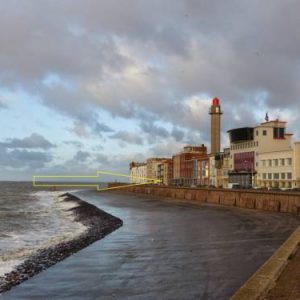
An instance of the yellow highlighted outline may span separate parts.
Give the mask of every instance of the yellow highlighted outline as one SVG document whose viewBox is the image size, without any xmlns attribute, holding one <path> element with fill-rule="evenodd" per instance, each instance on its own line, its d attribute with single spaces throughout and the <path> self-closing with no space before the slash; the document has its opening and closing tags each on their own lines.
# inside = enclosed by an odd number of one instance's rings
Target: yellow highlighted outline
<svg viewBox="0 0 300 300">
<path fill-rule="evenodd" d="M 96 187 L 97 191 L 102 191 L 114 189 L 127 188 L 127 187 L 143 185 L 150 184 L 156 184 L 161 183 L 161 180 L 156 178 L 152 178 L 133 176 L 115 172 L 103 171 L 97 171 L 97 175 L 92 176 L 70 175 L 34 175 L 32 179 L 33 187 L 88 187 Z M 100 188 L 98 184 L 38 184 L 36 181 L 39 179 L 49 179 L 70 178 L 68 179 L 77 178 L 100 178 L 100 174 L 118 176 L 130 178 L 134 179 L 137 178 L 140 180 L 145 180 L 145 182 L 143 183 L 139 183 L 124 185 L 109 187 L 104 188 Z"/>
</svg>

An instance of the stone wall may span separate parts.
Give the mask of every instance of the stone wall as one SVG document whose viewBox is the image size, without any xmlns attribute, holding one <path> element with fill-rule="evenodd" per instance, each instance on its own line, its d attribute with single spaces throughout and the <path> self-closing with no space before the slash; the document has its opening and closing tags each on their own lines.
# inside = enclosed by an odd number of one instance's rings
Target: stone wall
<svg viewBox="0 0 300 300">
<path fill-rule="evenodd" d="M 277 192 L 246 190 L 216 189 L 187 188 L 175 187 L 145 186 L 133 186 L 121 190 L 124 191 L 145 194 L 156 196 L 177 199 L 182 199 L 202 202 L 205 203 L 217 204 L 245 208 L 281 212 L 296 213 L 300 212 L 300 193 Z"/>
</svg>

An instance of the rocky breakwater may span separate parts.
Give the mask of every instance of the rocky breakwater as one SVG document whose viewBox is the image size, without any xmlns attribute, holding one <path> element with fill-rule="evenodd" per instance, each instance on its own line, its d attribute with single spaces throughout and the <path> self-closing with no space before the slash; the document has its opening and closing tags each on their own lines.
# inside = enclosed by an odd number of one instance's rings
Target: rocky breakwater
<svg viewBox="0 0 300 300">
<path fill-rule="evenodd" d="M 70 194 L 64 194 L 64 201 L 69 202 L 67 201 L 77 202 L 79 205 L 69 210 L 73 212 L 76 222 L 81 222 L 87 229 L 80 235 L 74 239 L 69 241 L 59 243 L 50 247 L 39 250 L 9 273 L 0 278 L 0 293 L 8 290 L 51 266 L 84 248 L 122 226 L 123 221 L 99 209 L 95 206 L 85 202 Z"/>
</svg>

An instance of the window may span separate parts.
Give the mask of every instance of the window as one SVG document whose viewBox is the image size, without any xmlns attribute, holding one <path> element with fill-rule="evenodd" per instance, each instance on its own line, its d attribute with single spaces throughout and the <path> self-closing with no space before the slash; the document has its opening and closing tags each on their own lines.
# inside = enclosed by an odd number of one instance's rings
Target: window
<svg viewBox="0 0 300 300">
<path fill-rule="evenodd" d="M 290 173 L 287 173 L 287 179 L 292 179 L 292 173 L 288 172 Z"/>
<path fill-rule="evenodd" d="M 278 180 L 279 178 L 279 173 L 274 173 L 273 176 L 274 179 Z"/>
<path fill-rule="evenodd" d="M 292 164 L 292 158 L 288 158 L 287 161 L 287 165 L 291 166 Z"/>
<path fill-rule="evenodd" d="M 284 166 L 285 164 L 285 159 L 280 159 L 281 163 L 281 166 Z"/>
<path fill-rule="evenodd" d="M 272 179 L 272 173 L 268 173 L 268 179 Z"/>
<path fill-rule="evenodd" d="M 267 130 L 263 130 L 263 136 L 266 136 L 267 134 Z"/>
<path fill-rule="evenodd" d="M 284 179 L 286 178 L 285 173 L 281 173 L 281 179 L 285 180 Z"/>
<path fill-rule="evenodd" d="M 274 159 L 274 165 L 277 166 L 278 166 L 278 159 Z"/>
<path fill-rule="evenodd" d="M 263 173 L 263 179 L 266 179 L 267 178 L 267 174 L 265 173 Z"/>
<path fill-rule="evenodd" d="M 285 128 L 273 128 L 273 138 L 276 139 L 284 139 L 285 132 Z"/>
<path fill-rule="evenodd" d="M 260 135 L 259 134 L 259 131 L 257 129 L 256 131 L 256 136 Z"/>
<path fill-rule="evenodd" d="M 272 165 L 272 160 L 270 158 L 268 161 L 269 163 L 270 168 Z"/>
</svg>

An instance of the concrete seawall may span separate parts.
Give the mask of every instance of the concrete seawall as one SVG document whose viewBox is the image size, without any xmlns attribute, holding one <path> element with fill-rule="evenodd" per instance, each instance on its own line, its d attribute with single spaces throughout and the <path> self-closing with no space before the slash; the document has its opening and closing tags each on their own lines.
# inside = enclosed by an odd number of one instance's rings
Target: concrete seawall
<svg viewBox="0 0 300 300">
<path fill-rule="evenodd" d="M 234 206 L 244 208 L 255 209 L 269 211 L 295 213 L 300 212 L 300 193 L 282 192 L 271 192 L 267 191 L 245 190 L 213 189 L 195 188 L 171 187 L 154 186 L 132 186 L 122 190 L 124 191 L 152 195 L 159 197 L 164 197 L 178 199 L 183 199 L 202 202 L 202 203 L 221 204 L 219 205 Z"/>
</svg>

